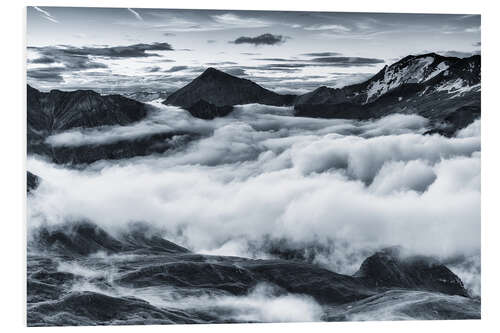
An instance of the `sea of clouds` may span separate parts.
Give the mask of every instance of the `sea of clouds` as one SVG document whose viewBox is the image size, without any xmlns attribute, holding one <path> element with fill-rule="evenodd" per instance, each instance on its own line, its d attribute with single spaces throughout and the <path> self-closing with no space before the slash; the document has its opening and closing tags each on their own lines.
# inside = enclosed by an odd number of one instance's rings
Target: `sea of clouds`
<svg viewBox="0 0 500 333">
<path fill-rule="evenodd" d="M 238 106 L 230 116 L 209 121 L 193 118 L 183 109 L 152 102 L 154 110 L 146 120 L 132 125 L 83 130 L 75 129 L 49 137 L 46 141 L 54 146 L 73 146 L 130 140 L 153 133 L 174 132 L 196 133 L 202 137 L 164 154 L 116 161 L 101 161 L 85 167 L 73 168 L 53 164 L 38 156 L 28 156 L 28 170 L 44 179 L 28 201 L 28 227 L 89 219 L 110 232 L 123 231 L 130 223 L 141 222 L 153 225 L 163 231 L 166 238 L 200 253 L 267 258 L 271 256 L 266 250 L 274 240 L 291 248 L 301 248 L 315 252 L 313 261 L 340 273 L 354 273 L 364 258 L 375 250 L 388 246 L 401 245 L 415 253 L 431 255 L 447 260 L 459 257 L 474 258 L 472 265 L 457 266 L 468 287 L 479 294 L 480 260 L 480 168 L 481 146 L 479 119 L 452 138 L 437 135 L 423 135 L 430 125 L 428 120 L 420 116 L 397 114 L 373 121 L 304 118 L 294 117 L 292 108 L 257 105 Z"/>
</svg>

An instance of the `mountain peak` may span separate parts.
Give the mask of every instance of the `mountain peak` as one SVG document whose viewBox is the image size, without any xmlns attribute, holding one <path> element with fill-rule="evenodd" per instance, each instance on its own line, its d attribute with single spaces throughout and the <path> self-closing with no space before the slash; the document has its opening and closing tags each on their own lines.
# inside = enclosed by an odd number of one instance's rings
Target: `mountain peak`
<svg viewBox="0 0 500 333">
<path fill-rule="evenodd" d="M 164 102 L 164 104 L 176 105 L 192 111 L 194 105 L 197 111 L 195 116 L 197 116 L 199 109 L 203 112 L 203 118 L 209 119 L 206 113 L 210 111 L 214 117 L 229 113 L 225 108 L 223 112 L 211 112 L 216 108 L 243 104 L 256 103 L 279 106 L 291 104 L 295 96 L 281 95 L 266 89 L 255 83 L 247 79 L 240 78 L 226 73 L 210 66 L 199 76 L 187 85 L 173 93 Z"/>
<path fill-rule="evenodd" d="M 210 79 L 227 79 L 229 78 L 240 79 L 217 69 L 212 67 L 208 67 L 198 78 L 203 79 L 209 78 Z"/>
</svg>

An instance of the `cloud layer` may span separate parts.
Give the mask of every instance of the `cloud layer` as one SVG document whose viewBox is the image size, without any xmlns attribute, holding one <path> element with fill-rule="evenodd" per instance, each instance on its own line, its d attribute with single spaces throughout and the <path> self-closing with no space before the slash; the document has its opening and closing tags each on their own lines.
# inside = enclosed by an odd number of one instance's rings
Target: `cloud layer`
<svg viewBox="0 0 500 333">
<path fill-rule="evenodd" d="M 448 258 L 477 256 L 480 246 L 480 125 L 479 120 L 460 132 L 457 138 L 448 138 L 437 135 L 421 135 L 427 130 L 428 120 L 415 115 L 393 115 L 374 122 L 315 119 L 293 117 L 291 108 L 252 105 L 240 106 L 228 117 L 207 121 L 193 118 L 182 109 L 156 104 L 157 112 L 143 122 L 125 127 L 109 127 L 87 131 L 74 130 L 49 138 L 49 142 L 56 145 L 96 144 L 126 139 L 131 140 L 155 131 L 176 131 L 189 130 L 200 134 L 202 138 L 160 156 L 143 157 L 117 162 L 99 162 L 81 170 L 59 168 L 35 157 L 29 158 L 28 169 L 45 179 L 29 201 L 29 224 L 64 223 L 69 220 L 88 219 L 111 231 L 126 228 L 129 223 L 140 221 L 158 226 L 165 231 L 165 237 L 199 252 L 218 254 L 269 257 L 267 250 L 272 243 L 284 240 L 287 246 L 315 250 L 313 261 L 338 272 L 353 273 L 368 253 L 385 246 L 402 245 L 414 252 Z"/>
</svg>

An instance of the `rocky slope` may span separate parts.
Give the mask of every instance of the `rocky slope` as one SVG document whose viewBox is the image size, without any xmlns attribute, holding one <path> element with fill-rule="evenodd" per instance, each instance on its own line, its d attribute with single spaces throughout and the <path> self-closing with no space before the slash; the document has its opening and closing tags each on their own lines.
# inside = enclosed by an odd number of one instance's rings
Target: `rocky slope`
<svg viewBox="0 0 500 333">
<path fill-rule="evenodd" d="M 81 90 L 66 92 L 55 90 L 45 93 L 27 85 L 27 118 L 28 154 L 37 154 L 46 156 L 57 163 L 70 163 L 74 164 L 91 163 L 103 159 L 117 159 L 161 153 L 171 148 L 170 138 L 184 133 L 162 133 L 144 136 L 137 140 L 123 140 L 98 145 L 90 144 L 73 147 L 65 146 L 53 147 L 44 140 L 49 136 L 75 128 L 91 128 L 109 125 L 127 125 L 144 119 L 148 113 L 148 108 L 146 104 L 118 95 L 101 95 L 91 90 Z"/>
<path fill-rule="evenodd" d="M 435 259 L 422 257 L 403 257 L 395 249 L 386 249 L 364 260 L 358 273 L 353 276 L 339 274 L 312 264 L 293 260 L 255 260 L 246 258 L 202 255 L 196 254 L 161 237 L 159 231 L 136 225 L 125 231 L 110 233 L 89 222 L 37 228 L 30 236 L 28 255 L 28 322 L 29 326 L 75 325 L 203 323 L 232 322 L 249 322 L 243 318 L 231 315 L 242 303 L 234 308 L 231 303 L 216 301 L 222 299 L 243 300 L 264 284 L 274 291 L 268 297 L 283 295 L 297 295 L 310 298 L 322 308 L 321 320 L 331 321 L 369 318 L 376 319 L 372 312 L 392 313 L 392 307 L 397 309 L 396 315 L 405 315 L 408 319 L 479 318 L 480 302 L 469 298 L 459 278 Z M 150 299 L 152 294 L 162 297 L 175 297 L 171 301 Z M 179 303 L 177 297 L 182 297 L 187 301 Z"/>
<path fill-rule="evenodd" d="M 184 108 L 191 112 L 193 116 L 205 119 L 211 119 L 218 116 L 223 116 L 227 114 L 232 110 L 231 106 L 242 104 L 257 103 L 276 106 L 291 105 L 295 97 L 292 95 L 281 95 L 268 90 L 249 80 L 236 77 L 213 68 L 208 68 L 199 76 L 190 83 L 172 94 L 164 101 L 164 104 L 179 106 Z"/>
<path fill-rule="evenodd" d="M 34 190 L 39 186 L 41 179 L 36 175 L 28 171 L 27 172 L 27 193 L 29 193 Z"/>
<path fill-rule="evenodd" d="M 57 132 L 77 127 L 87 128 L 108 125 L 125 125 L 142 119 L 147 115 L 146 105 L 131 99 L 118 95 L 102 95 L 90 90 L 80 90 L 67 92 L 58 90 L 52 90 L 47 93 L 41 92 L 34 88 L 28 85 L 27 88 L 27 100 L 28 140 L 33 139 Z"/>
<path fill-rule="evenodd" d="M 390 66 L 386 66 L 377 74 L 365 82 L 337 89 L 325 87 L 321 87 L 309 93 L 297 97 L 295 107 L 297 116 L 329 118 L 347 118 L 362 119 L 375 118 L 394 113 L 407 113 L 418 114 L 438 122 L 443 121 L 458 110 L 474 110 L 474 118 L 480 110 L 481 57 L 478 55 L 467 58 L 444 57 L 433 53 L 414 56 L 408 56 Z M 464 127 L 464 123 L 456 124 L 452 121 L 451 125 L 455 125 Z"/>
</svg>

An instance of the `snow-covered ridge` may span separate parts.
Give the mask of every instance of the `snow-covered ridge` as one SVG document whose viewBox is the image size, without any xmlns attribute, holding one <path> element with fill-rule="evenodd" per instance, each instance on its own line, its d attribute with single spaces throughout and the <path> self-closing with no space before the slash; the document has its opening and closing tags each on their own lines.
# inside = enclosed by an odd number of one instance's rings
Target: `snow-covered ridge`
<svg viewBox="0 0 500 333">
<path fill-rule="evenodd" d="M 436 59 L 430 55 L 425 57 L 417 58 L 412 59 L 402 67 L 400 62 L 385 68 L 384 77 L 369 84 L 366 91 L 366 104 L 374 100 L 393 89 L 407 83 L 421 83 L 431 79 L 449 68 L 449 65 L 445 60 L 436 65 L 432 66 Z"/>
</svg>

